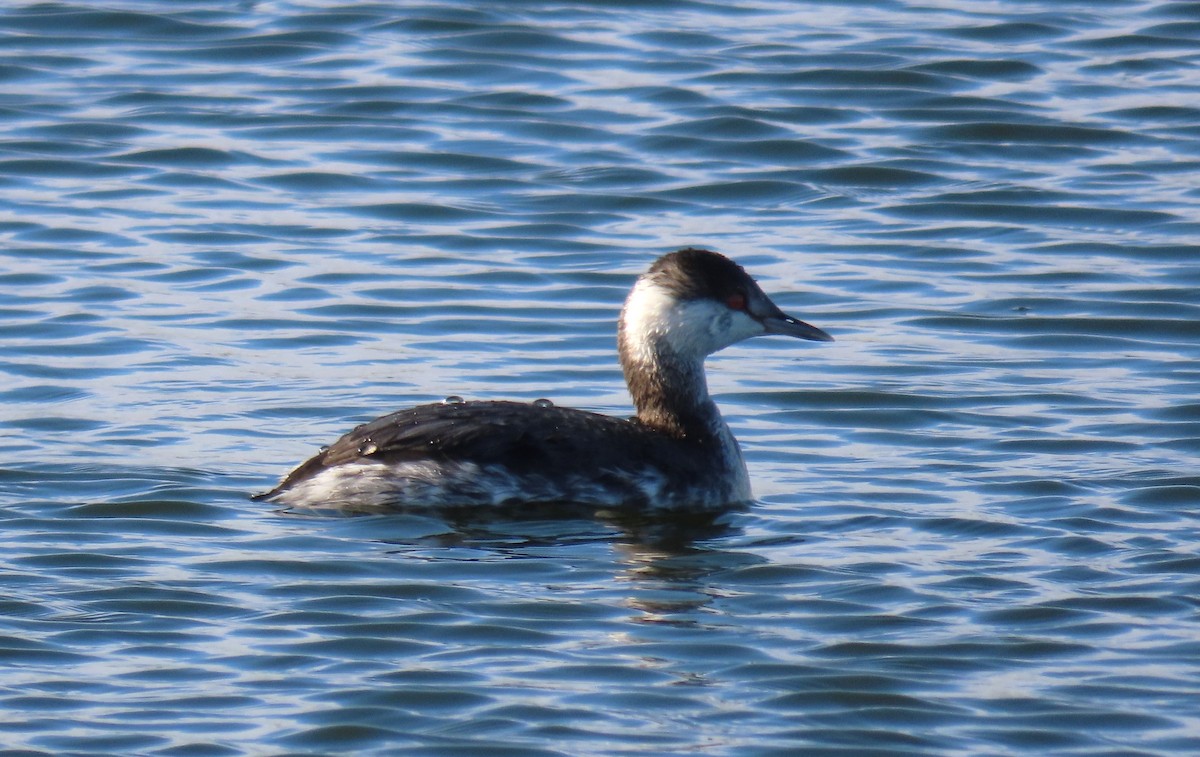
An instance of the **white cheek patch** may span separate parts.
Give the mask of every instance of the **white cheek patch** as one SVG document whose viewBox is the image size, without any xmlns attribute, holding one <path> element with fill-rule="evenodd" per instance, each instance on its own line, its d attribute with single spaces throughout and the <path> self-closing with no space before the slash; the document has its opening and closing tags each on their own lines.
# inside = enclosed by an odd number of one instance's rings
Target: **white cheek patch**
<svg viewBox="0 0 1200 757">
<path fill-rule="evenodd" d="M 725 310 L 727 311 L 718 314 L 712 321 L 710 327 L 710 332 L 715 342 L 723 337 L 732 331 L 733 325 L 733 311 Z"/>
<path fill-rule="evenodd" d="M 674 323 L 673 311 L 678 304 L 671 295 L 655 284 L 646 279 L 640 279 L 635 285 L 625 304 L 622 320 L 623 336 L 635 360 L 642 363 L 650 363 L 658 360 L 653 346 L 678 329 L 678 324 Z"/>
<path fill-rule="evenodd" d="M 634 360 L 645 363 L 657 361 L 655 345 L 665 345 L 682 358 L 701 360 L 708 355 L 741 340 L 764 333 L 761 323 L 744 313 L 731 310 L 725 305 L 709 300 L 679 301 L 652 280 L 639 280 L 626 303 L 623 318 L 624 338 Z"/>
<path fill-rule="evenodd" d="M 745 313 L 738 311 L 726 310 L 717 321 L 720 331 L 714 334 L 714 339 L 719 342 L 713 352 L 743 340 L 766 333 L 762 323 Z"/>
</svg>

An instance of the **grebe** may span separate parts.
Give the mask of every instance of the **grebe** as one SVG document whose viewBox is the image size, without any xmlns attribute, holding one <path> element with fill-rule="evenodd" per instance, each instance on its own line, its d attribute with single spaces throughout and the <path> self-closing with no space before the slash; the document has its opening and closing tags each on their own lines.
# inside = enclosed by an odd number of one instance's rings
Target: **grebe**
<svg viewBox="0 0 1200 757">
<path fill-rule="evenodd" d="M 394 412 L 354 429 L 288 474 L 274 490 L 253 497 L 289 506 L 334 508 L 350 511 L 563 503 L 613 509 L 710 511 L 750 500 L 749 478 L 739 446 L 708 393 L 703 362 L 708 355 L 744 339 L 769 333 L 817 341 L 833 341 L 825 331 L 784 314 L 739 265 L 716 252 L 689 248 L 662 256 L 637 280 L 622 309 L 618 325 L 619 359 L 638 414 L 629 420 L 537 402 L 449 400 Z"/>
</svg>

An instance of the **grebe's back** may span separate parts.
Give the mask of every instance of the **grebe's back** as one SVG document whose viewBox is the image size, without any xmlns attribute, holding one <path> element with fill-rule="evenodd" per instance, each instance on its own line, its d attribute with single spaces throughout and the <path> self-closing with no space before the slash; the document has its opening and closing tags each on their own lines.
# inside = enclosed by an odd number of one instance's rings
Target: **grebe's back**
<svg viewBox="0 0 1200 757">
<path fill-rule="evenodd" d="M 255 497 L 283 503 L 372 510 L 409 505 L 415 508 L 498 505 L 524 501 L 542 503 L 565 502 L 607 507 L 668 508 L 708 509 L 748 499 L 749 491 L 744 467 L 730 475 L 726 465 L 715 464 L 711 438 L 671 438 L 638 422 L 570 408 L 504 401 L 481 401 L 431 404 L 401 410 L 356 428 L 291 472 L 274 491 Z"/>
</svg>

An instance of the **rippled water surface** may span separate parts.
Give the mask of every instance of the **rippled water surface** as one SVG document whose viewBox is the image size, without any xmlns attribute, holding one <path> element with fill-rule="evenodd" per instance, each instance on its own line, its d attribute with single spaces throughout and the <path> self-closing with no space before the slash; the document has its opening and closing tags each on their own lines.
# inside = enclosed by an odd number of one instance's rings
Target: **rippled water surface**
<svg viewBox="0 0 1200 757">
<path fill-rule="evenodd" d="M 0 14 L 0 502 L 6 545 L 0 564 L 0 745 L 22 753 L 183 755 L 385 753 L 420 755 L 1183 754 L 1200 752 L 1200 7 L 1198 2 L 750 2 L 554 3 L 118 2 L 7 3 Z M 660 253 L 685 245 L 711 246 L 745 263 L 784 308 L 834 333 L 832 345 L 761 339 L 710 359 L 710 385 L 744 445 L 759 501 L 714 523 L 416 516 L 318 517 L 275 512 L 246 498 L 354 424 L 392 409 L 447 396 L 537 399 L 624 415 L 630 410 L 615 360 L 614 317 L 633 277 Z"/>
</svg>

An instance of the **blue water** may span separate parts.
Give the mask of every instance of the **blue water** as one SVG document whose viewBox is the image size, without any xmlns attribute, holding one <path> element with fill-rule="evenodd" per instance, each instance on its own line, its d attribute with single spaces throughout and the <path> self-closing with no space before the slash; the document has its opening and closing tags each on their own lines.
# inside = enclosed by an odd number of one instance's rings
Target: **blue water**
<svg viewBox="0 0 1200 757">
<path fill-rule="evenodd" d="M 9 2 L 0 12 L 0 520 L 0 746 L 5 754 L 808 755 L 1175 755 L 1200 752 L 1200 4 L 1186 2 L 948 2 L 361 3 Z M 245 499 L 356 423 L 393 409 L 448 396 L 537 399 L 624 415 L 630 408 L 615 361 L 614 317 L 631 282 L 658 254 L 687 244 L 714 247 L 742 261 L 785 309 L 835 334 L 834 344 L 758 339 L 710 359 L 710 384 L 746 451 L 758 502 L 715 523 L 378 516 L 341 518 L 280 513 Z"/>
</svg>

